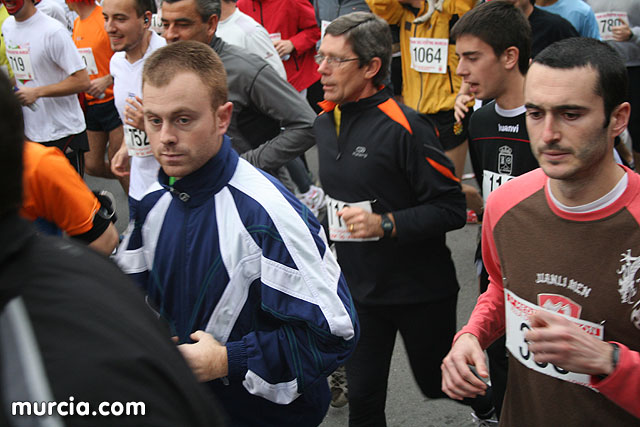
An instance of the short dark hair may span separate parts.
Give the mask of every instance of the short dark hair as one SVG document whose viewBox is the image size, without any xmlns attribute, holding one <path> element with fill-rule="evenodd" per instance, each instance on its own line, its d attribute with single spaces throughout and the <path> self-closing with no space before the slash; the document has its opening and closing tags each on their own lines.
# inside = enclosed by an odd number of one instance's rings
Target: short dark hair
<svg viewBox="0 0 640 427">
<path fill-rule="evenodd" d="M 381 85 L 388 76 L 391 59 L 392 47 L 392 39 L 388 23 L 380 18 L 371 13 L 365 12 L 352 12 L 352 13 L 344 15 L 332 21 L 326 29 L 325 33 L 334 36 L 345 36 L 348 44 L 350 45 L 355 54 L 359 59 L 359 66 L 362 67 L 370 63 L 373 58 L 378 57 L 381 61 L 381 68 L 372 80 L 373 84 L 377 86 Z"/>
<path fill-rule="evenodd" d="M 7 76 L 0 72 L 0 129 L 3 129 L 0 133 L 0 180 L 1 184 L 0 189 L 0 220 L 8 215 L 17 213 L 22 205 L 23 160 L 24 126 L 22 107 L 14 93 L 13 88 Z"/>
<path fill-rule="evenodd" d="M 149 11 L 153 14 L 157 13 L 157 9 L 156 4 L 154 0 L 134 0 L 134 6 L 137 16 L 139 17 L 143 16 L 145 12 Z"/>
<path fill-rule="evenodd" d="M 593 91 L 604 100 L 605 128 L 609 123 L 610 115 L 616 107 L 625 101 L 627 96 L 628 77 L 625 63 L 622 57 L 608 44 L 592 38 L 574 37 L 553 43 L 542 51 L 533 59 L 533 63 L 537 63 L 552 68 L 558 69 L 591 68 L 597 72 L 596 86 Z"/>
<path fill-rule="evenodd" d="M 194 0 L 196 7 L 196 12 L 200 15 L 202 22 L 207 22 L 212 15 L 220 16 L 221 12 L 221 0 Z M 167 3 L 171 4 L 179 2 L 184 0 L 162 0 L 162 3 Z"/>
<path fill-rule="evenodd" d="M 498 58 L 508 47 L 516 47 L 519 51 L 518 67 L 521 74 L 525 75 L 528 69 L 531 52 L 531 29 L 528 21 L 522 12 L 511 3 L 503 1 L 490 1 L 474 8 L 462 16 L 452 29 L 450 36 L 453 43 L 460 37 L 464 35 L 470 35 L 478 38 L 490 46 Z"/>
</svg>

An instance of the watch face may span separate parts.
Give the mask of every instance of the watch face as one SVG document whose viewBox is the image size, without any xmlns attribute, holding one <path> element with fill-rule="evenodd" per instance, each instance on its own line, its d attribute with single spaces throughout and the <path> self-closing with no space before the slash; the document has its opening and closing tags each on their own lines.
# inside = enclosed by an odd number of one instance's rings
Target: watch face
<svg viewBox="0 0 640 427">
<path fill-rule="evenodd" d="M 393 228 L 393 224 L 391 220 L 387 218 L 384 218 L 382 221 L 381 225 L 383 230 L 386 231 L 391 231 Z"/>
</svg>

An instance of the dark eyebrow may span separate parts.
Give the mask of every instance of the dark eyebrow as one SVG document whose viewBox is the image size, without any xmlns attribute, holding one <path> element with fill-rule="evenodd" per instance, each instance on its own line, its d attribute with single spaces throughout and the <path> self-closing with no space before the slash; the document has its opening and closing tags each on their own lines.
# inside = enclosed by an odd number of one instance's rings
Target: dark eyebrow
<svg viewBox="0 0 640 427">
<path fill-rule="evenodd" d="M 578 111 L 584 111 L 588 109 L 589 108 L 584 106 L 571 104 L 567 104 L 565 105 L 561 105 L 553 106 L 550 111 L 565 111 L 569 110 Z M 539 106 L 532 103 L 525 103 L 525 108 L 528 109 L 544 109 L 540 107 Z"/>
<path fill-rule="evenodd" d="M 465 51 L 458 55 L 461 56 L 469 56 L 480 53 L 478 52 L 480 51 Z"/>
<path fill-rule="evenodd" d="M 188 24 L 194 23 L 194 21 L 190 19 L 186 18 L 180 18 L 172 20 L 175 23 L 190 23 Z M 165 23 L 170 21 L 168 20 L 163 17 L 161 18 L 161 22 Z"/>
</svg>

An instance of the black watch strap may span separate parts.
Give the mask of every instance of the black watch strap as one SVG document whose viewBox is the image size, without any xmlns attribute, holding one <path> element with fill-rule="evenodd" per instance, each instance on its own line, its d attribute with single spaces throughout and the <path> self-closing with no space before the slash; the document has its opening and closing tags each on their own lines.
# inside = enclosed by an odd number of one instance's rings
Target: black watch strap
<svg viewBox="0 0 640 427">
<path fill-rule="evenodd" d="M 387 213 L 383 214 L 382 215 L 381 227 L 384 233 L 384 238 L 388 238 L 390 237 L 392 233 L 394 228 L 394 223 L 390 218 Z"/>
</svg>

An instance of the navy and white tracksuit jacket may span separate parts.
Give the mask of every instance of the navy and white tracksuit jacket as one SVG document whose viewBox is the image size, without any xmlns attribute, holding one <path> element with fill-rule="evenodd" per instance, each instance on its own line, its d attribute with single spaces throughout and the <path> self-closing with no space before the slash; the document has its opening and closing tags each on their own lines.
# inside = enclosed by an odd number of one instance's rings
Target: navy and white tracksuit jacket
<svg viewBox="0 0 640 427">
<path fill-rule="evenodd" d="M 318 425 L 325 414 L 330 400 L 326 378 L 354 349 L 359 332 L 356 315 L 344 277 L 326 242 L 323 231 L 315 217 L 277 181 L 238 157 L 226 135 L 219 153 L 198 170 L 168 186 L 168 176 L 160 169 L 158 182 L 147 191 L 116 258 L 119 265 L 142 285 L 152 306 L 166 320 L 181 343 L 190 342 L 189 335 L 196 330 L 205 330 L 228 348 L 229 377 L 208 383 L 235 425 Z"/>
</svg>

